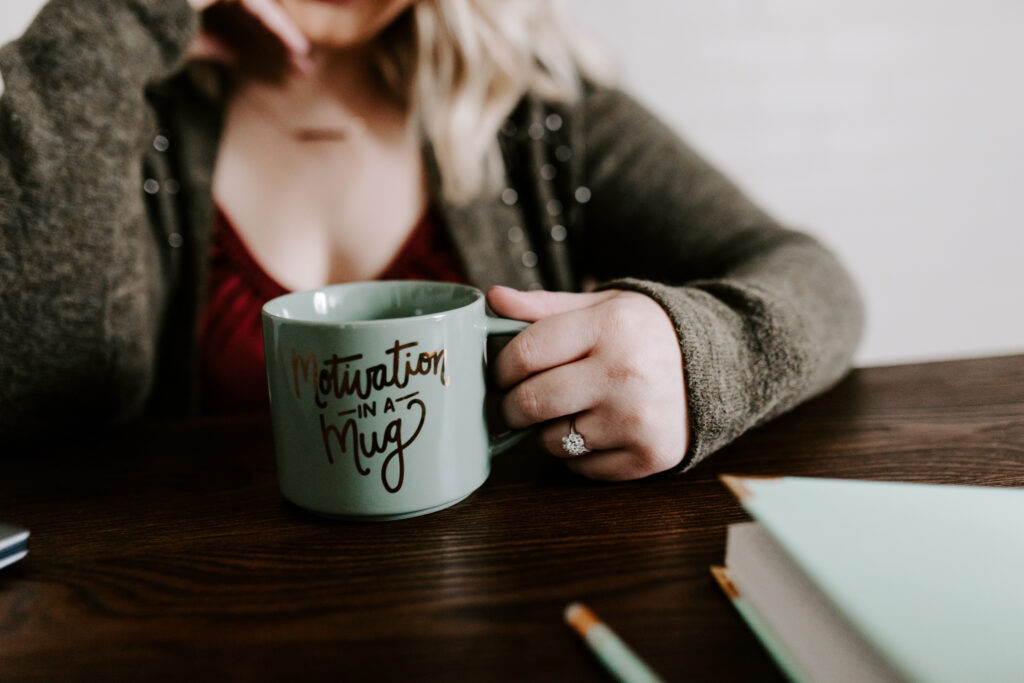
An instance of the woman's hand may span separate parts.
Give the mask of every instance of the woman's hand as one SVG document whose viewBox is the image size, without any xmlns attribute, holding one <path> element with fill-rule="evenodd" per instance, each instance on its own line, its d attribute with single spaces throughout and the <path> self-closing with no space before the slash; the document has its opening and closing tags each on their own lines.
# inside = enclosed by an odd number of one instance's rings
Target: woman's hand
<svg viewBox="0 0 1024 683">
<path fill-rule="evenodd" d="M 564 460 L 569 468 L 589 478 L 608 480 L 635 479 L 669 469 L 680 462 L 689 443 L 681 350 L 673 325 L 661 306 L 644 294 L 615 290 L 593 293 L 524 292 L 497 286 L 488 292 L 488 301 L 497 314 L 535 323 L 512 339 L 497 357 L 494 369 L 498 387 L 509 390 L 501 406 L 508 424 L 514 428 L 550 420 L 542 430 L 542 442 L 547 450 Z M 570 416 L 591 452 L 573 457 L 563 450 L 562 438 L 570 432 Z"/>
<path fill-rule="evenodd" d="M 310 42 L 275 0 L 187 0 L 198 12 L 206 12 L 206 17 L 216 15 L 215 27 L 211 31 L 210 22 L 204 20 L 204 29 L 198 34 L 189 48 L 188 55 L 190 59 L 222 62 L 233 65 L 238 62 L 238 54 L 229 41 L 216 29 L 227 27 L 233 32 L 246 32 L 267 37 L 285 52 L 284 56 L 293 69 L 302 73 L 311 69 L 309 58 Z"/>
</svg>

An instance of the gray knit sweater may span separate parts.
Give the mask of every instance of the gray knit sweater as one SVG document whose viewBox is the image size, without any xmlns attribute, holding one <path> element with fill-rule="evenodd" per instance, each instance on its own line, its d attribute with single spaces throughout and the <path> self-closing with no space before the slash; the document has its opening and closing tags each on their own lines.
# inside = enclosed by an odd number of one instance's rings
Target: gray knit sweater
<svg viewBox="0 0 1024 683">
<path fill-rule="evenodd" d="M 210 184 L 222 117 L 222 99 L 215 90 L 201 88 L 182 69 L 184 52 L 197 28 L 197 18 L 185 0 L 52 0 L 22 37 L 0 49 L 0 71 L 7 87 L 0 99 L 0 443 L 34 443 L 43 437 L 96 431 L 145 414 L 189 413 L 197 395 L 195 326 L 202 299 L 213 213 Z M 660 122 L 622 92 L 593 87 L 578 105 L 554 106 L 528 95 L 499 134 L 511 191 L 456 207 L 441 200 L 437 172 L 430 174 L 436 211 L 472 284 L 576 290 L 586 281 L 642 292 L 659 301 L 673 321 L 681 344 L 692 434 L 685 469 L 746 431 L 832 385 L 845 373 L 864 324 L 861 303 L 853 283 L 836 259 L 812 237 L 780 227 Z"/>
</svg>

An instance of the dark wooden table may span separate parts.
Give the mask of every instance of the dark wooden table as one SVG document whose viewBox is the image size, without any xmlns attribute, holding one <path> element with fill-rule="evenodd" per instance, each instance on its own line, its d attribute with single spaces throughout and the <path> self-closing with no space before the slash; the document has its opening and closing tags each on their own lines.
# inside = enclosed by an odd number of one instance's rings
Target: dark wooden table
<svg viewBox="0 0 1024 683">
<path fill-rule="evenodd" d="M 488 484 L 455 508 L 406 521 L 365 524 L 337 523 L 315 518 L 287 504 L 277 492 L 269 428 L 265 418 L 142 424 L 87 448 L 0 459 L 0 519 L 32 529 L 28 558 L 0 572 L 0 680 L 308 679 L 343 680 L 606 680 L 602 669 L 561 620 L 564 606 L 572 600 L 584 600 L 669 681 L 778 680 L 781 676 L 712 581 L 707 567 L 723 559 L 725 526 L 745 517 L 717 478 L 721 473 L 802 475 L 1009 486 L 1024 486 L 1024 356 L 857 370 L 832 391 L 737 442 L 688 475 L 615 485 L 594 484 L 569 475 L 554 461 L 527 447 L 498 458 Z"/>
</svg>

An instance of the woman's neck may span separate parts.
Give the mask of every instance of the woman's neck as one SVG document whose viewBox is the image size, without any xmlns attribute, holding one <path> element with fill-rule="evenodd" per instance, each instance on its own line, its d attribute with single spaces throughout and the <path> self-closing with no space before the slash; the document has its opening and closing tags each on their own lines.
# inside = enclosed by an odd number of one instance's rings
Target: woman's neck
<svg viewBox="0 0 1024 683">
<path fill-rule="evenodd" d="M 310 67 L 302 72 L 290 71 L 283 80 L 272 82 L 255 79 L 244 79 L 236 93 L 236 97 L 301 138 L 326 139 L 356 135 L 366 131 L 367 123 L 383 117 L 392 118 L 399 112 L 396 104 L 381 88 L 373 70 L 371 59 L 367 48 L 343 50 L 316 50 L 311 54 Z"/>
<path fill-rule="evenodd" d="M 285 74 L 284 84 L 312 85 L 329 95 L 333 94 L 342 95 L 363 91 L 373 86 L 371 55 L 366 47 L 341 50 L 314 47 L 307 61 L 308 66 L 302 70 L 292 69 Z"/>
</svg>

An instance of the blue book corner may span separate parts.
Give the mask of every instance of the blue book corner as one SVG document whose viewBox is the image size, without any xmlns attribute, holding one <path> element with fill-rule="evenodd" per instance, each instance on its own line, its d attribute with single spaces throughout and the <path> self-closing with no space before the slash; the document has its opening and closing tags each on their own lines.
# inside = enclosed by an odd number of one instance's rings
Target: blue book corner
<svg viewBox="0 0 1024 683">
<path fill-rule="evenodd" d="M 915 681 L 1024 681 L 1024 489 L 797 478 L 728 478 L 727 482 L 747 510 L 781 550 L 848 623 L 903 679 Z"/>
</svg>

